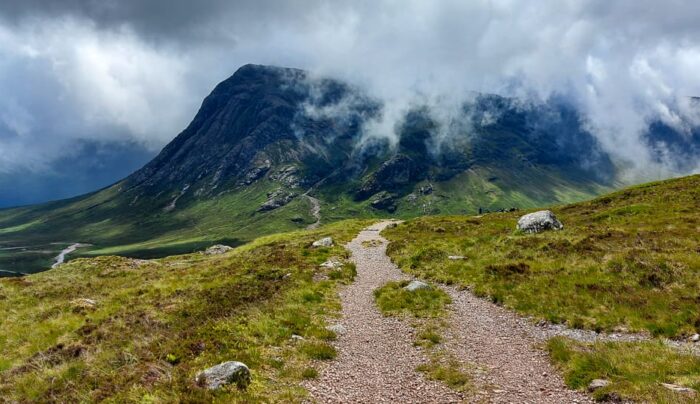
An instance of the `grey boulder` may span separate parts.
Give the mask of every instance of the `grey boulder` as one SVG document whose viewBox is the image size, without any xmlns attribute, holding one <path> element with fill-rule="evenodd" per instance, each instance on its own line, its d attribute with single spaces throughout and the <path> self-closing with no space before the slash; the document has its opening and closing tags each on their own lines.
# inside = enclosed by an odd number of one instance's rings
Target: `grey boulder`
<svg viewBox="0 0 700 404">
<path fill-rule="evenodd" d="M 200 386 L 210 389 L 217 389 L 228 384 L 235 384 L 240 389 L 246 389 L 251 380 L 251 376 L 249 368 L 243 363 L 235 361 L 228 361 L 209 368 L 196 375 L 196 383 Z"/>
<path fill-rule="evenodd" d="M 431 287 L 427 284 L 423 282 L 414 280 L 404 287 L 403 289 L 407 291 L 412 292 L 419 290 L 431 289 Z"/>
<path fill-rule="evenodd" d="M 520 230 L 526 233 L 538 233 L 547 230 L 561 230 L 564 226 L 551 211 L 547 210 L 535 212 L 523 216 L 518 220 L 517 227 Z"/>
<path fill-rule="evenodd" d="M 343 266 L 343 262 L 338 259 L 334 257 L 333 257 L 321 264 L 320 263 L 320 267 L 330 269 L 335 269 L 339 268 Z"/>
<path fill-rule="evenodd" d="M 333 239 L 330 237 L 326 237 L 319 240 L 313 242 L 312 245 L 314 247 L 329 247 L 333 245 Z"/>
</svg>

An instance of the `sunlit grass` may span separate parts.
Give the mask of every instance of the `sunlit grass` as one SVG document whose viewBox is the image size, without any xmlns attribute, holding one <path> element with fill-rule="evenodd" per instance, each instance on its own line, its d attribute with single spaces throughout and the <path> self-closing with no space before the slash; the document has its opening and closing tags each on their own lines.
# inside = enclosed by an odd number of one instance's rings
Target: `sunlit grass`
<svg viewBox="0 0 700 404">
<path fill-rule="evenodd" d="M 615 397 L 642 402 L 672 403 L 697 402 L 700 398 L 673 392 L 663 387 L 660 383 L 670 383 L 692 388 L 700 393 L 700 357 L 680 353 L 659 342 L 607 343 L 584 344 L 560 337 L 549 340 L 548 349 L 555 364 L 563 370 L 566 384 L 575 389 L 586 389 L 593 379 L 604 379 L 610 381 L 610 385 L 594 392 L 594 397 L 601 399 L 610 399 Z"/>
<path fill-rule="evenodd" d="M 430 280 L 471 288 L 475 293 L 525 314 L 576 327 L 598 330 L 627 329 L 633 331 L 647 331 L 655 335 L 682 336 L 700 331 L 700 253 L 700 175 L 631 188 L 588 202 L 552 208 L 565 226 L 563 231 L 552 231 L 534 235 L 517 232 L 515 228 L 518 217 L 526 212 L 488 214 L 480 218 L 463 216 L 418 218 L 383 232 L 390 241 L 387 254 L 405 271 Z M 465 260 L 449 260 L 450 255 L 464 255 Z"/>
</svg>

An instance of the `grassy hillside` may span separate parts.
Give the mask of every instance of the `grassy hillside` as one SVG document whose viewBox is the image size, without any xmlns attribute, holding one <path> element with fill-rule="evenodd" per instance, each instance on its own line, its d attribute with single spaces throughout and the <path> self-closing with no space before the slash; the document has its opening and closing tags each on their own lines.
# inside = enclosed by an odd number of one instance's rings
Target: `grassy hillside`
<svg viewBox="0 0 700 404">
<path fill-rule="evenodd" d="M 636 331 L 645 330 L 658 335 L 677 336 L 700 332 L 700 175 L 634 187 L 587 202 L 552 208 L 564 225 L 564 230 L 531 235 L 518 232 L 515 227 L 517 220 L 524 212 L 486 214 L 482 217 L 426 217 L 413 220 L 385 232 L 391 243 L 388 253 L 404 270 L 427 278 L 472 288 L 477 293 L 524 313 L 556 322 L 565 322 L 572 326 L 600 330 L 610 330 L 621 327 Z M 448 259 L 448 255 L 463 255 L 467 259 L 454 261 Z"/>
<path fill-rule="evenodd" d="M 93 245 L 75 252 L 68 258 L 104 255 L 118 255 L 140 258 L 154 258 L 197 251 L 216 243 L 239 245 L 264 235 L 304 228 L 315 220 L 310 213 L 310 206 L 307 198 L 297 197 L 287 205 L 269 212 L 256 212 L 257 208 L 267 199 L 267 193 L 277 188 L 279 184 L 265 179 L 248 186 L 239 187 L 210 198 L 195 198 L 179 200 L 176 208 L 171 211 L 163 210 L 169 200 L 134 202 L 123 195 L 121 183 L 87 196 L 29 207 L 0 210 L 0 271 L 31 273 L 48 269 L 57 253 L 69 244 L 79 242 Z M 494 209 L 516 206 L 523 208 L 556 202 L 563 203 L 583 200 L 604 192 L 607 188 L 581 180 L 564 179 L 553 171 L 533 168 L 520 173 L 492 168 L 474 168 L 447 181 L 431 183 L 435 191 L 424 196 L 417 190 L 429 182 L 422 182 L 405 192 L 415 196 L 398 198 L 395 213 L 371 207 L 372 198 L 357 202 L 344 186 L 339 188 L 322 188 L 314 193 L 321 201 L 321 214 L 325 223 L 351 218 L 396 217 L 407 218 L 428 214 L 475 214 L 479 207 Z M 306 190 L 295 189 L 298 195 Z"/>
<path fill-rule="evenodd" d="M 463 287 L 524 314 L 577 328 L 612 331 L 641 331 L 656 336 L 682 339 L 700 331 L 700 175 L 637 186 L 586 202 L 551 208 L 564 225 L 564 230 L 525 235 L 515 229 L 517 220 L 525 212 L 497 213 L 474 217 L 454 216 L 424 217 L 408 221 L 382 234 L 391 241 L 387 253 L 405 271 L 417 276 Z M 611 380 L 613 384 L 595 393 L 598 398 L 622 398 L 655 402 L 697 401 L 664 389 L 660 383 L 675 383 L 700 390 L 700 359 L 663 346 L 660 342 L 584 344 L 558 338 L 549 344 L 553 360 L 561 367 L 570 386 L 583 389 L 595 378 Z M 450 255 L 464 255 L 464 260 L 449 260 Z"/>
<path fill-rule="evenodd" d="M 335 290 L 338 284 L 352 279 L 355 269 L 349 264 L 328 278 L 318 266 L 330 256 L 345 257 L 346 251 L 340 245 L 348 241 L 366 224 L 360 221 L 346 221 L 314 231 L 283 234 L 262 238 L 223 255 L 209 256 L 198 253 L 145 261 L 110 256 L 90 259 L 78 259 L 57 269 L 20 278 L 0 279 L 0 292 L 0 400 L 25 402 L 90 402 L 104 400 L 115 402 L 245 402 L 262 400 L 299 401 L 305 394 L 298 384 L 301 379 L 315 376 L 314 360 L 332 358 L 335 353 L 327 341 L 335 336 L 324 328 L 324 317 L 336 315 L 339 308 Z M 214 393 L 194 386 L 194 375 L 205 368 L 229 360 L 243 361 L 252 369 L 253 383 L 245 393 L 232 388 Z M 327 234 L 336 238 L 336 246 L 329 248 L 310 248 L 311 242 Z M 81 303 L 80 299 L 94 299 L 95 307 Z M 291 339 L 293 333 L 304 337 L 303 342 Z"/>
</svg>

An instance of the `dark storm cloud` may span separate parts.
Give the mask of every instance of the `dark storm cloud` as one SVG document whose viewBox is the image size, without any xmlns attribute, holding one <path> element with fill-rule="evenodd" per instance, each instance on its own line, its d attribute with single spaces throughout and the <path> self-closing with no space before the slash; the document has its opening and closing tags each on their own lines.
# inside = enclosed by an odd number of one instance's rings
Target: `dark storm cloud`
<svg viewBox="0 0 700 404">
<path fill-rule="evenodd" d="M 394 125 L 415 102 L 433 105 L 446 123 L 470 91 L 495 92 L 538 102 L 554 95 L 567 97 L 585 113 L 588 125 L 608 151 L 616 155 L 632 175 L 666 175 L 666 165 L 656 163 L 642 140 L 643 130 L 651 119 L 660 119 L 680 130 L 700 122 L 700 116 L 683 100 L 700 93 L 700 25 L 700 3 L 693 1 L 561 1 L 548 3 L 506 0 L 272 1 L 25 0 L 0 2 L 0 173 L 55 171 L 56 161 L 71 154 L 76 142 L 130 142 L 154 153 L 185 126 L 210 88 L 247 62 L 299 67 L 350 81 L 386 103 L 383 118 L 367 126 L 367 136 L 393 136 Z"/>
<path fill-rule="evenodd" d="M 231 1 L 223 0 L 148 0 L 144 1 L 132 0 L 125 1 L 113 0 L 100 1 L 96 0 L 64 0 L 48 1 L 44 0 L 10 1 L 2 0 L 0 4 L 3 19 L 7 22 L 18 25 L 33 19 L 79 18 L 91 21 L 100 29 L 113 30 L 127 25 L 145 39 L 169 42 L 175 41 L 185 46 L 206 41 L 226 41 L 244 33 L 253 34 L 282 25 L 293 24 L 301 26 L 313 23 L 313 10 L 327 2 L 317 0 L 290 1 L 246 0 Z"/>
</svg>

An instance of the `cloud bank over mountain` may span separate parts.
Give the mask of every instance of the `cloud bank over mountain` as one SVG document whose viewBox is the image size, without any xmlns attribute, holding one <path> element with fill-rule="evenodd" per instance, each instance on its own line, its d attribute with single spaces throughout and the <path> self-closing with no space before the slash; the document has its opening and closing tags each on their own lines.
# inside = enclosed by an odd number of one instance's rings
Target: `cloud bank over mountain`
<svg viewBox="0 0 700 404">
<path fill-rule="evenodd" d="M 146 155 L 154 153 L 185 127 L 210 89 L 246 62 L 306 68 L 318 75 L 344 79 L 385 104 L 383 118 L 367 129 L 378 136 L 392 136 L 393 129 L 408 109 L 417 104 L 433 105 L 445 123 L 472 92 L 491 92 L 537 102 L 562 96 L 578 108 L 605 149 L 618 158 L 629 174 L 641 177 L 663 176 L 677 170 L 674 151 L 651 150 L 643 135 L 651 121 L 658 120 L 690 137 L 692 127 L 700 124 L 700 113 L 688 96 L 700 95 L 700 26 L 696 25 L 700 4 L 690 1 L 560 1 L 546 7 L 532 2 L 505 0 L 481 1 L 339 1 L 303 0 L 288 2 L 262 1 L 151 1 L 29 0 L 20 2 L 0 1 L 0 89 L 0 176 L 43 175 L 61 170 L 60 162 L 81 155 L 79 144 L 136 146 Z"/>
</svg>

